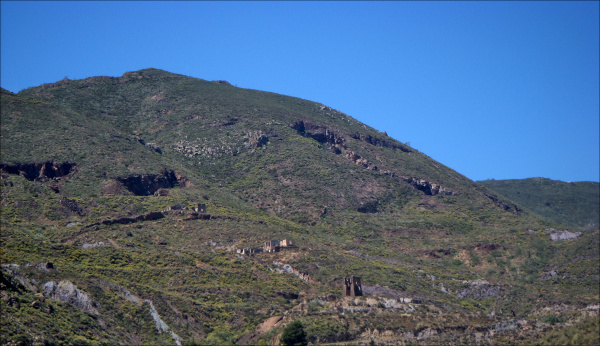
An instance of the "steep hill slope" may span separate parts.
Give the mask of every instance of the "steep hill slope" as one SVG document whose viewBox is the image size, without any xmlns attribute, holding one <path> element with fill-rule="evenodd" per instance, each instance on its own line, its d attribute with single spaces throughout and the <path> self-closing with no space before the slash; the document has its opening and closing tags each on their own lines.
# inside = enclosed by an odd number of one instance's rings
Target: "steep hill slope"
<svg viewBox="0 0 600 346">
<path fill-rule="evenodd" d="M 582 319 L 597 313 L 598 295 L 598 247 L 598 232 L 574 234 L 546 221 L 404 144 L 322 104 L 266 92 L 237 88 L 223 81 L 211 82 L 148 68 L 118 77 L 94 77 L 76 81 L 64 80 L 14 93 L 2 90 L 1 146 L 2 208 L 2 336 L 4 341 L 163 343 L 199 341 L 204 344 L 271 342 L 293 320 L 302 320 L 311 342 L 354 340 L 386 342 L 419 341 L 533 340 L 572 324 L 588 326 Z M 360 276 L 365 298 L 342 298 L 343 277 Z M 272 240 L 292 239 L 296 245 L 278 252 L 244 255 Z M 568 240 L 552 241 L 551 235 L 557 232 Z M 61 328 L 51 327 L 54 319 Z"/>
<path fill-rule="evenodd" d="M 542 178 L 532 178 L 516 180 L 488 180 L 478 182 L 488 188 L 528 208 L 536 213 L 556 222 L 585 231 L 596 230 L 600 227 L 600 184 L 596 182 L 565 182 Z"/>
</svg>

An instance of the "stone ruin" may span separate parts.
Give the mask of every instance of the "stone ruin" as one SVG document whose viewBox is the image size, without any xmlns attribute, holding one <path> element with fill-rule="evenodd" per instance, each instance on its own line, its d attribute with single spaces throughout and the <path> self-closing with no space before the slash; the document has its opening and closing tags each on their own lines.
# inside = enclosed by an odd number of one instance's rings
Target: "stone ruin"
<svg viewBox="0 0 600 346">
<path fill-rule="evenodd" d="M 198 202 L 197 207 L 194 208 L 194 211 L 200 213 L 206 213 L 207 208 L 206 205 L 206 204 L 199 203 Z"/>
<path fill-rule="evenodd" d="M 287 249 L 296 247 L 293 242 L 294 241 L 287 239 L 285 239 L 280 241 L 278 240 L 273 240 L 265 242 L 265 245 L 263 249 L 264 252 L 278 252 L 282 249 Z"/>
<path fill-rule="evenodd" d="M 245 255 L 252 256 L 256 253 L 263 252 L 263 249 L 261 248 L 240 248 L 242 249 L 237 249 L 237 253 L 240 254 Z"/>
<path fill-rule="evenodd" d="M 182 214 L 186 211 L 191 209 L 192 211 L 196 213 L 205 214 L 207 210 L 207 208 L 206 204 L 198 203 L 191 208 L 190 207 L 179 204 L 167 207 L 163 212 L 172 212 Z"/>
<path fill-rule="evenodd" d="M 266 252 L 279 252 L 283 249 L 288 249 L 297 248 L 293 241 L 289 239 L 284 239 L 280 241 L 276 240 L 266 241 L 264 247 L 260 248 L 240 248 L 235 251 L 239 254 L 248 255 L 254 255 L 255 253 Z"/>
<path fill-rule="evenodd" d="M 351 296 L 350 297 L 362 296 L 363 294 L 362 288 L 361 281 L 360 277 L 352 276 L 349 278 L 344 277 L 343 297 Z"/>
</svg>

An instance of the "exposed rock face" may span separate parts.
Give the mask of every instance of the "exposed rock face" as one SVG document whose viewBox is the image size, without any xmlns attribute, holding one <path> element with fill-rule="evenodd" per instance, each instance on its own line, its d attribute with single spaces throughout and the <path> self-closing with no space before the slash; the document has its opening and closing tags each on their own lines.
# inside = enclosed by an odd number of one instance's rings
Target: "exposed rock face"
<svg viewBox="0 0 600 346">
<path fill-rule="evenodd" d="M 250 148 L 258 148 L 262 147 L 268 143 L 269 141 L 269 137 L 264 134 L 260 131 L 250 131 L 245 137 L 247 140 L 246 146 Z"/>
<path fill-rule="evenodd" d="M 149 305 L 150 312 L 155 323 L 156 328 L 159 333 L 163 332 L 167 332 L 171 334 L 172 337 L 176 344 L 177 345 L 181 345 L 181 343 L 182 339 L 170 329 L 168 325 L 163 321 L 155 308 L 153 304 L 150 300 L 145 300 L 143 301 Z"/>
<path fill-rule="evenodd" d="M 29 290 L 33 292 L 38 292 L 37 288 L 29 279 L 19 272 L 20 266 L 16 264 L 2 264 L 1 268 L 3 272 L 0 272 L 0 291 L 4 290 L 8 288 L 16 291 L 20 291 L 25 289 Z"/>
<path fill-rule="evenodd" d="M 141 144 L 150 149 L 162 155 L 163 154 L 161 148 L 157 145 L 154 143 L 146 143 L 143 139 L 138 136 L 130 136 L 130 138 L 137 141 Z"/>
<path fill-rule="evenodd" d="M 410 152 L 412 151 L 408 148 L 404 146 L 392 143 L 380 138 L 374 137 L 370 135 L 353 134 L 349 136 L 353 137 L 351 138 L 358 139 L 364 141 L 369 144 L 382 147 L 394 149 L 399 149 L 403 151 L 404 152 Z"/>
<path fill-rule="evenodd" d="M 173 171 L 164 171 L 162 175 L 150 174 L 141 174 L 115 178 L 120 182 L 131 192 L 138 196 L 146 196 L 151 195 L 163 188 L 172 188 L 177 185 L 182 181 L 184 186 L 188 182 L 182 177 Z"/>
<path fill-rule="evenodd" d="M 324 127 L 308 122 L 302 120 L 289 125 L 303 136 L 315 139 L 321 143 L 326 143 L 332 145 L 342 145 L 345 139 Z M 360 140 L 372 145 L 377 146 L 394 149 L 399 149 L 405 152 L 411 152 L 411 150 L 405 146 L 389 142 L 383 139 L 371 136 L 372 135 L 363 135 L 358 133 L 356 134 L 351 134 L 350 137 L 355 139 Z M 329 107 L 323 106 L 322 105 L 321 110 L 331 110 Z"/>
<path fill-rule="evenodd" d="M 243 146 L 238 145 L 235 143 L 230 143 L 223 145 L 212 145 L 205 140 L 203 143 L 196 141 L 187 141 L 183 140 L 173 144 L 173 149 L 190 158 L 197 156 L 212 158 L 219 158 L 225 155 L 228 156 L 234 156 L 239 154 L 242 152 Z"/>
<path fill-rule="evenodd" d="M 503 209 L 509 211 L 516 212 L 523 211 L 517 205 L 510 203 L 502 201 L 499 197 L 493 194 L 484 192 L 483 194 L 488 198 L 497 206 Z"/>
<path fill-rule="evenodd" d="M 70 175 L 75 171 L 76 163 L 67 162 L 59 163 L 49 161 L 42 163 L 20 163 L 12 165 L 8 164 L 0 164 L 0 171 L 10 174 L 20 175 L 31 181 L 46 181 L 50 179 L 55 179 Z"/>
<path fill-rule="evenodd" d="M 344 138 L 324 127 L 313 124 L 309 122 L 301 121 L 291 124 L 290 127 L 294 129 L 301 135 L 305 137 L 311 138 L 321 143 L 330 145 L 335 146 L 343 145 L 344 141 Z"/>
<path fill-rule="evenodd" d="M 75 306 L 85 311 L 95 314 L 99 313 L 98 309 L 99 309 L 97 302 L 91 300 L 87 294 L 79 289 L 71 282 L 67 280 L 63 280 L 59 282 L 51 281 L 44 284 L 43 287 L 46 296 L 50 299 L 66 302 Z"/>
<path fill-rule="evenodd" d="M 346 146 L 346 140 L 341 136 L 324 127 L 305 121 L 300 120 L 289 125 L 292 129 L 296 130 L 299 135 L 313 139 L 328 146 L 332 152 L 340 155 L 343 151 L 346 158 L 358 165 L 363 167 L 368 170 L 376 171 L 392 177 L 397 177 L 395 173 L 388 170 L 382 170 L 376 165 L 363 157 Z M 398 177 L 409 184 L 414 188 L 423 192 L 427 195 L 454 195 L 456 193 L 436 183 L 430 182 L 423 179 L 408 177 Z M 372 145 L 394 149 L 398 149 L 404 152 L 412 152 L 409 148 L 369 135 L 353 134 L 349 137 L 360 140 Z M 362 205 L 359 209 L 360 212 L 377 212 L 375 207 L 375 211 L 370 211 L 374 208 L 363 209 Z"/>
<path fill-rule="evenodd" d="M 42 270 L 46 272 L 50 272 L 54 270 L 55 270 L 54 264 L 51 262 L 40 262 L 42 263 L 32 264 L 27 264 L 26 267 L 33 267 L 37 269 Z"/>
<path fill-rule="evenodd" d="M 104 242 L 98 242 L 94 243 L 88 243 L 82 244 L 82 248 L 84 249 L 93 248 L 99 246 L 103 246 L 104 244 Z"/>
<path fill-rule="evenodd" d="M 353 151 L 347 149 L 346 152 L 345 156 L 351 161 L 369 170 L 378 171 L 379 169 L 376 165 L 357 154 Z"/>
<path fill-rule="evenodd" d="M 414 178 L 408 178 L 405 180 L 418 190 L 423 191 L 427 195 L 453 195 L 454 193 L 450 190 L 438 184 L 427 181 L 422 179 Z"/>
<path fill-rule="evenodd" d="M 567 231 L 559 231 L 552 229 L 547 229 L 546 231 L 548 232 L 552 241 L 556 241 L 573 239 L 578 237 L 581 236 L 582 232 L 575 232 L 575 233 Z"/>
<path fill-rule="evenodd" d="M 317 282 L 311 278 L 309 274 L 300 272 L 296 269 L 287 264 L 286 264 L 279 262 L 273 262 L 273 264 L 277 266 L 281 266 L 282 269 L 277 268 L 276 271 L 279 273 L 286 272 L 295 275 L 302 280 L 310 284 L 316 284 Z"/>
<path fill-rule="evenodd" d="M 341 154 L 343 149 L 345 152 L 345 157 L 349 160 L 369 170 L 378 171 L 379 169 L 376 165 L 362 157 L 355 152 L 349 149 L 345 144 L 345 139 L 341 136 L 324 127 L 303 121 L 299 121 L 290 125 L 290 127 L 296 130 L 302 136 L 314 139 L 320 143 L 327 145 L 334 154 Z"/>
</svg>

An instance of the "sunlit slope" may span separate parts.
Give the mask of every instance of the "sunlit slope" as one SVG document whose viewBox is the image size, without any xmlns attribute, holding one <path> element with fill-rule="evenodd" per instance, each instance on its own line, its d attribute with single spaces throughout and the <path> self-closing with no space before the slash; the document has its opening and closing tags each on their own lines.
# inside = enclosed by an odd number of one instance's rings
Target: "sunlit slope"
<svg viewBox="0 0 600 346">
<path fill-rule="evenodd" d="M 389 342 L 474 343 L 481 332 L 492 342 L 537 339 L 565 327 L 579 325 L 588 336 L 587 307 L 597 303 L 598 265 L 597 232 L 578 234 L 541 218 L 395 139 L 325 105 L 279 94 L 237 88 L 224 81 L 212 82 L 149 68 L 115 77 L 94 77 L 81 80 L 64 80 L 14 93 L 2 89 L 1 126 L 2 280 L 2 342 L 84 343 L 88 342 L 169 344 L 175 342 L 210 344 L 250 344 L 277 341 L 287 323 L 302 320 L 311 342 Z M 366 296 L 355 301 L 342 300 L 342 286 L 347 276 L 361 277 Z M 237 250 L 262 248 L 266 241 L 292 239 L 297 246 L 280 252 L 243 255 Z"/>
<path fill-rule="evenodd" d="M 202 179 L 215 186 L 220 186 L 258 207 L 283 216 L 314 222 L 327 211 L 330 216 L 350 210 L 399 212 L 406 206 L 427 196 L 438 195 L 430 208 L 452 210 L 457 202 L 474 211 L 496 209 L 515 215 L 519 213 L 511 203 L 483 189 L 458 173 L 400 142 L 324 105 L 296 98 L 270 93 L 238 88 L 224 83 L 210 82 L 153 69 L 127 73 L 119 78 L 95 77 L 77 81 L 67 80 L 26 90 L 11 99 L 37 100 L 20 112 L 29 112 L 31 118 L 27 124 L 12 115 L 10 105 L 3 112 L 3 151 L 4 161 L 17 161 L 16 157 L 29 160 L 61 160 L 82 161 L 80 168 L 93 171 L 87 179 L 96 179 L 101 176 L 111 178 L 133 173 L 148 173 L 177 168 L 191 179 Z M 10 130 L 28 135 L 20 137 L 9 135 Z M 11 101 L 21 107 L 26 101 Z"/>
<path fill-rule="evenodd" d="M 567 226 L 586 231 L 597 230 L 600 224 L 600 184 L 596 182 L 565 182 L 542 178 L 532 178 L 516 180 L 486 180 L 479 183 L 549 219 Z"/>
</svg>

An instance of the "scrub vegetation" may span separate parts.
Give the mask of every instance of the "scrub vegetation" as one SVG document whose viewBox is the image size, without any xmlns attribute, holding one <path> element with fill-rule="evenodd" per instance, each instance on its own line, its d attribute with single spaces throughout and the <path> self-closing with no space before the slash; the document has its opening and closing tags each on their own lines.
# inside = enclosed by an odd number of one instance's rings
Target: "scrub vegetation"
<svg viewBox="0 0 600 346">
<path fill-rule="evenodd" d="M 598 289 L 598 230 L 581 228 L 537 215 L 526 201 L 515 202 L 467 178 L 414 149 L 326 105 L 273 93 L 237 88 L 223 81 L 206 81 L 149 68 L 115 77 L 94 77 L 81 80 L 64 80 L 15 93 L 1 90 L 1 264 L 1 343 L 136 344 L 271 344 L 297 337 L 300 343 L 440 343 L 455 342 L 540 343 L 597 341 Z M 239 254 L 238 249 L 261 247 L 271 240 L 292 239 L 296 247 L 272 253 Z M 342 298 L 343 277 L 360 276 L 365 296 Z M 558 232 L 575 235 L 554 242 L 550 236 Z"/>
</svg>

